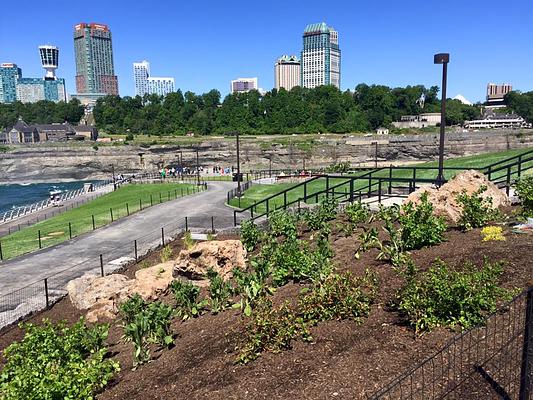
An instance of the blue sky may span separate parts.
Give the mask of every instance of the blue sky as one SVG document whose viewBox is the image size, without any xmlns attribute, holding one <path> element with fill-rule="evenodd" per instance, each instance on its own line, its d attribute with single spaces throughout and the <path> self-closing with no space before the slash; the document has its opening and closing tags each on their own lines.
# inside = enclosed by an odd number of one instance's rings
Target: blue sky
<svg viewBox="0 0 533 400">
<path fill-rule="evenodd" d="M 440 85 L 440 66 L 433 65 L 433 53 L 451 52 L 448 93 L 451 98 L 460 93 L 472 101 L 483 100 L 487 82 L 511 82 L 516 90 L 533 91 L 533 23 L 533 0 L 403 0 L 299 1 L 281 0 L 259 1 L 248 0 L 203 1 L 155 0 L 144 2 L 134 0 L 44 1 L 22 1 L 2 1 L 0 17 L 0 62 L 15 62 L 21 67 L 26 78 L 42 76 L 37 47 L 41 44 L 54 44 L 60 47 L 60 65 L 58 76 L 66 78 L 68 93 L 75 93 L 75 71 L 72 32 L 74 24 L 81 22 L 96 22 L 108 24 L 113 34 L 115 72 L 118 76 L 120 95 L 134 95 L 132 63 L 146 59 L 151 63 L 152 76 L 174 76 L 178 88 L 199 93 L 215 88 L 227 95 L 230 80 L 239 77 L 258 76 L 260 87 L 269 90 L 274 84 L 274 62 L 281 54 L 299 54 L 302 46 L 302 32 L 307 24 L 324 21 L 339 31 L 339 41 L 342 53 L 341 85 L 343 90 L 352 89 L 360 82 L 400 86 L 419 84 Z"/>
</svg>

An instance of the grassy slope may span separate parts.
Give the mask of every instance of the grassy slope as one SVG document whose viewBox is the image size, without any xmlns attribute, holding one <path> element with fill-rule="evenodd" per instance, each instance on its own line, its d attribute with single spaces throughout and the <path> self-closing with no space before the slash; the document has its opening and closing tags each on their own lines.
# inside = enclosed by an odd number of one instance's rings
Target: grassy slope
<svg viewBox="0 0 533 400">
<path fill-rule="evenodd" d="M 127 216 L 128 210 L 130 214 L 139 211 L 140 207 L 144 208 L 178 197 L 197 190 L 195 185 L 187 184 L 164 183 L 162 184 L 138 184 L 126 185 L 112 192 L 83 205 L 9 235 L 1 238 L 3 259 L 12 258 L 25 253 L 39 249 L 38 231 L 40 230 L 42 247 L 48 247 L 62 242 L 69 239 L 69 222 L 70 222 L 73 237 L 93 229 L 92 216 L 94 214 L 95 226 L 99 227 L 109 224 L 111 220 L 111 208 L 114 220 Z"/>
<path fill-rule="evenodd" d="M 480 168 L 507 158 L 512 157 L 527 151 L 526 149 L 520 149 L 501 152 L 462 157 L 445 160 L 445 167 L 451 167 Z M 255 185 L 245 192 L 244 196 L 240 200 L 240 208 L 250 206 L 256 202 L 297 184 L 282 183 L 271 185 Z M 326 179 L 319 179 L 309 183 L 307 193 L 312 193 L 326 189 Z M 416 173 L 418 178 L 434 178 L 437 174 L 436 170 L 420 170 Z M 287 201 L 291 201 L 303 197 L 303 188 L 299 188 L 287 194 Z M 411 170 L 398 170 L 394 172 L 393 177 L 400 178 L 409 178 L 413 176 Z M 271 209 L 284 203 L 283 196 L 279 196 L 271 200 L 269 205 Z M 416 166 L 437 167 L 439 162 L 435 161 L 417 165 Z M 389 176 L 388 170 L 377 172 L 374 176 L 384 178 Z M 446 171 L 445 174 L 446 179 L 450 179 L 459 171 Z M 330 179 L 330 187 L 345 180 L 340 179 Z M 229 202 L 233 206 L 239 207 L 239 199 L 234 199 Z M 349 185 L 346 184 L 339 187 L 339 191 L 349 190 Z M 367 185 L 367 182 L 359 182 L 356 187 L 362 187 Z M 257 211 L 264 211 L 265 207 L 260 206 Z"/>
</svg>

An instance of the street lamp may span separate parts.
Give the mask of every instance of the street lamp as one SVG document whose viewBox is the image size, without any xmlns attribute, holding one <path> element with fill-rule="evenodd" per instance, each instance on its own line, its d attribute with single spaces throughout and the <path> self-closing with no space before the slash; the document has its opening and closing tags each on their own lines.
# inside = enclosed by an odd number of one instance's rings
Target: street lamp
<svg viewBox="0 0 533 400">
<path fill-rule="evenodd" d="M 237 130 L 236 135 L 236 141 L 237 161 L 237 188 L 239 200 L 240 203 L 241 191 L 241 187 L 240 176 L 241 178 L 240 171 L 240 146 L 239 133 Z"/>
<path fill-rule="evenodd" d="M 199 160 L 199 149 L 197 145 L 196 150 L 196 161 L 197 179 L 197 186 L 200 186 L 200 177 Z"/>
<path fill-rule="evenodd" d="M 378 166 L 378 143 L 377 141 L 373 141 L 372 144 L 373 145 L 375 146 L 374 150 L 374 164 L 376 170 Z"/>
<path fill-rule="evenodd" d="M 434 64 L 443 64 L 442 85 L 441 113 L 440 132 L 439 157 L 438 175 L 436 181 L 438 187 L 440 187 L 444 182 L 443 164 L 444 158 L 444 143 L 445 127 L 446 97 L 447 75 L 447 66 L 450 57 L 448 53 L 440 53 L 434 55 Z"/>
</svg>

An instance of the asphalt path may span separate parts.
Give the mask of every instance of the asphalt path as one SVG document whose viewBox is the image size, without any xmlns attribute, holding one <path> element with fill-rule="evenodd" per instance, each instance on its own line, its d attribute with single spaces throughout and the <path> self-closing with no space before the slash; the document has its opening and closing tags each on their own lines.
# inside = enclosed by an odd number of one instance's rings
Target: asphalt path
<svg viewBox="0 0 533 400">
<path fill-rule="evenodd" d="M 189 228 L 210 228 L 213 221 L 216 230 L 233 227 L 233 209 L 225 205 L 227 192 L 236 185 L 231 182 L 210 182 L 206 191 L 173 200 L 151 207 L 96 230 L 82 235 L 64 243 L 0 263 L 0 296 L 24 287 L 33 282 L 37 282 L 71 268 L 76 276 L 81 276 L 84 272 L 93 270 L 100 264 L 96 261 L 102 253 L 106 263 L 125 257 L 133 257 L 133 241 L 138 238 L 139 246 L 152 247 L 161 241 L 161 227 L 170 232 L 185 228 L 185 216 Z M 53 285 L 58 288 L 65 285 L 74 276 L 66 274 L 62 279 Z"/>
</svg>

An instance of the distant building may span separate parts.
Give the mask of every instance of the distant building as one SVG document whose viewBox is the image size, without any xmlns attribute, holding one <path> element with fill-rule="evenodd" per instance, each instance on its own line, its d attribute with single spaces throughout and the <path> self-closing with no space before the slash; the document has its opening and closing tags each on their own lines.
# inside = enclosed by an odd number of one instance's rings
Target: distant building
<svg viewBox="0 0 533 400">
<path fill-rule="evenodd" d="M 9 144 L 23 144 L 36 143 L 41 141 L 38 132 L 34 126 L 30 126 L 24 122 L 20 117 L 17 122 L 11 127 L 0 133 L 0 143 Z"/>
<path fill-rule="evenodd" d="M 232 80 L 230 86 L 230 92 L 233 93 L 243 92 L 247 92 L 251 90 L 258 90 L 258 80 L 255 76 L 255 78 L 239 78 L 235 80 Z"/>
<path fill-rule="evenodd" d="M 142 97 L 146 94 L 156 94 L 161 96 L 165 96 L 170 93 L 175 91 L 174 82 L 174 78 L 168 77 L 150 77 L 150 63 L 146 60 L 139 63 L 133 63 L 135 87 L 135 94 Z"/>
<path fill-rule="evenodd" d="M 17 100 L 23 103 L 33 103 L 39 101 L 45 100 L 57 102 L 62 101 L 66 101 L 65 83 L 64 79 L 57 78 L 54 80 L 48 80 L 41 78 L 20 78 L 17 83 L 16 94 L 17 92 Z"/>
<path fill-rule="evenodd" d="M 293 55 L 289 56 L 288 55 L 284 55 L 278 59 L 275 64 L 275 88 L 279 90 L 281 88 L 285 88 L 286 90 L 290 90 L 296 86 L 301 86 L 301 65 L 300 60 L 297 56 Z"/>
<path fill-rule="evenodd" d="M 322 23 L 311 24 L 306 27 L 303 34 L 303 50 L 301 54 L 301 86 L 308 88 L 313 88 L 323 85 L 332 85 L 340 89 L 341 74 L 340 70 L 341 62 L 341 53 L 338 42 L 338 33 L 332 28 L 327 26 L 323 21 Z"/>
<path fill-rule="evenodd" d="M 22 76 L 22 72 L 20 68 L 18 68 L 16 64 L 10 63 L 4 63 L 0 65 L 0 103 L 14 103 L 17 99 L 16 86 L 17 82 Z"/>
<path fill-rule="evenodd" d="M 74 28 L 74 39 L 76 70 L 76 89 L 78 94 L 86 94 L 84 93 L 99 94 L 118 95 L 118 80 L 114 70 L 112 39 L 111 32 L 107 25 L 92 23 L 79 23 Z"/>
<path fill-rule="evenodd" d="M 505 107 L 504 99 L 505 95 L 513 90 L 511 84 L 506 84 L 506 83 L 499 85 L 492 83 L 487 84 L 486 102 L 485 106 L 493 108 L 500 108 Z"/>
<path fill-rule="evenodd" d="M 400 129 L 411 128 L 422 128 L 426 127 L 435 126 L 441 123 L 441 117 L 440 113 L 426 113 L 418 115 L 412 115 L 402 116 L 400 121 L 392 122 L 393 126 Z"/>
<path fill-rule="evenodd" d="M 389 129 L 381 127 L 376 130 L 376 134 L 381 135 L 388 135 L 389 133 Z"/>
<path fill-rule="evenodd" d="M 488 129 L 512 129 L 531 128 L 532 124 L 528 123 L 520 116 L 516 114 L 499 114 L 490 109 L 487 109 L 483 119 L 468 121 L 464 121 L 464 128 L 471 130 Z"/>
</svg>

